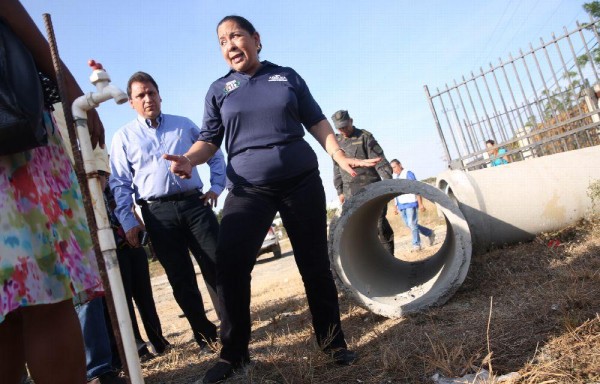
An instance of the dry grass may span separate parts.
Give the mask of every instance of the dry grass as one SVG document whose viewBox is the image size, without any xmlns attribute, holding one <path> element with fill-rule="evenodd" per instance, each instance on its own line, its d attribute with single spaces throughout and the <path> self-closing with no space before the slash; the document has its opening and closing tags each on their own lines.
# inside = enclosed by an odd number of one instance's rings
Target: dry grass
<svg viewBox="0 0 600 384">
<path fill-rule="evenodd" d="M 597 382 L 600 378 L 600 317 L 597 313 L 595 318 L 586 321 L 575 329 L 568 328 L 564 334 L 551 340 L 521 372 L 522 377 L 519 383 L 588 383 Z"/>
<path fill-rule="evenodd" d="M 495 250 L 473 260 L 467 279 L 453 298 L 444 306 L 399 319 L 388 319 L 375 315 L 356 305 L 352 299 L 342 294 L 340 300 L 344 329 L 349 345 L 360 354 L 360 360 L 352 367 L 336 367 L 315 346 L 311 323 L 301 281 L 297 274 L 282 271 L 280 275 L 260 278 L 253 281 L 252 334 L 251 353 L 254 363 L 227 382 L 236 383 L 428 383 L 432 374 L 439 373 L 448 377 L 460 377 L 483 368 L 491 372 L 492 377 L 515 371 L 520 373 L 519 383 L 592 383 L 600 381 L 600 220 L 594 219 L 556 233 L 540 235 L 533 242 Z M 176 345 L 172 351 L 143 365 L 146 383 L 196 383 L 216 360 L 216 355 L 199 355 L 197 346 L 183 332 L 166 335 Z M 549 247 L 549 240 L 560 240 L 560 245 Z"/>
</svg>

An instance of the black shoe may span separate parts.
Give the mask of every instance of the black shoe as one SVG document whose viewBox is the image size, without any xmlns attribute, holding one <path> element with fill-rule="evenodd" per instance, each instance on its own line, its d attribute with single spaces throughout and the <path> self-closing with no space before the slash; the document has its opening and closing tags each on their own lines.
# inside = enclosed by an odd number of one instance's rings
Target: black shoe
<svg viewBox="0 0 600 384">
<path fill-rule="evenodd" d="M 220 383 L 224 381 L 235 373 L 233 365 L 227 362 L 223 361 L 219 361 L 205 373 L 202 383 L 205 384 L 213 384 Z"/>
<path fill-rule="evenodd" d="M 163 345 L 162 345 L 159 347 L 155 346 L 156 352 L 159 355 L 165 354 L 172 350 L 174 348 L 172 344 L 168 343 Z"/>
<path fill-rule="evenodd" d="M 151 360 L 155 358 L 156 356 L 152 353 L 151 353 L 147 347 L 148 346 L 144 346 L 138 350 L 138 355 L 141 363 L 142 362 L 143 363 Z"/>
<path fill-rule="evenodd" d="M 155 358 L 157 356 L 150 352 L 144 354 L 139 356 L 140 362 L 143 363 L 147 362 Z"/>
<path fill-rule="evenodd" d="M 127 382 L 125 378 L 121 377 L 119 377 L 118 373 L 114 371 L 110 371 L 105 373 L 104 373 L 97 377 L 89 381 L 88 380 L 88 384 L 126 384 Z"/>
<path fill-rule="evenodd" d="M 356 353 L 345 348 L 341 348 L 332 353 L 332 357 L 335 363 L 339 365 L 349 366 L 353 364 L 356 360 L 357 359 L 357 355 Z"/>
<path fill-rule="evenodd" d="M 195 337 L 195 341 L 199 346 L 201 351 L 204 352 L 212 352 L 214 351 L 213 346 L 217 341 L 217 340 L 218 339 L 214 338 Z"/>
</svg>

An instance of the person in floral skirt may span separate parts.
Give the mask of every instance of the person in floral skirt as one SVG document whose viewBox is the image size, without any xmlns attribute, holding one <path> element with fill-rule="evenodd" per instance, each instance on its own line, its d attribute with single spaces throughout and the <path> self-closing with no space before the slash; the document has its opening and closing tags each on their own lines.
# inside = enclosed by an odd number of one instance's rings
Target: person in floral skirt
<svg viewBox="0 0 600 384">
<path fill-rule="evenodd" d="M 69 159 L 50 113 L 46 110 L 43 122 L 49 137 L 48 145 L 15 154 L 0 156 L 0 376 L 3 383 L 19 383 L 26 363 L 35 383 L 85 383 L 86 366 L 80 326 L 73 305 L 73 298 L 98 289 L 101 285 L 83 205 L 81 192 Z M 30 52 L 38 69 L 55 81 L 49 47 L 43 36 L 18 0 L 3 0 L 0 4 L 0 18 L 20 39 Z M 104 131 L 96 111 L 92 111 L 87 115 L 93 145 L 104 145 Z M 83 93 L 68 70 L 64 70 L 68 103 Z M 48 92 L 44 92 L 47 108 L 55 101 Z"/>
</svg>

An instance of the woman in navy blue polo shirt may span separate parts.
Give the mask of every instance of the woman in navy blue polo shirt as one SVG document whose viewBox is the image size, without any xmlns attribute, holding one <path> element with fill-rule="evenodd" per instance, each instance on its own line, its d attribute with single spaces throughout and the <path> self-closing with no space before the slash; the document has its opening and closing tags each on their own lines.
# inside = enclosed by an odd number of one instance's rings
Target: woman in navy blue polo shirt
<svg viewBox="0 0 600 384">
<path fill-rule="evenodd" d="M 181 177 L 189 177 L 192 167 L 206 162 L 224 141 L 228 157 L 227 175 L 229 192 L 224 205 L 217 249 L 217 283 L 221 317 L 220 335 L 222 346 L 219 362 L 205 373 L 204 383 L 217 383 L 229 377 L 233 371 L 249 361 L 251 274 L 264 236 L 278 210 L 291 241 L 297 265 L 302 276 L 319 346 L 339 364 L 351 365 L 356 357 L 347 347 L 341 327 L 337 293 L 331 272 L 327 249 L 325 193 L 319 174 L 316 154 L 304 139 L 305 127 L 340 166 L 354 176 L 353 167 L 374 166 L 380 159 L 362 160 L 347 158 L 337 142 L 332 129 L 302 78 L 293 69 L 257 59 L 262 47 L 259 34 L 248 20 L 239 16 L 227 16 L 218 24 L 217 33 L 223 57 L 232 70 L 212 84 L 207 94 L 201 136 L 185 155 L 164 155 L 172 161 L 171 170 Z"/>
</svg>

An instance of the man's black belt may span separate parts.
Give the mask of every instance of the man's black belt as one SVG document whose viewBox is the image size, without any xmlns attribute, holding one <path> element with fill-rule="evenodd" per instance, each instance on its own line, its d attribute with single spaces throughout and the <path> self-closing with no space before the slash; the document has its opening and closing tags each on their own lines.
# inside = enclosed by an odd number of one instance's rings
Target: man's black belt
<svg viewBox="0 0 600 384">
<path fill-rule="evenodd" d="M 188 199 L 192 197 L 200 196 L 202 193 L 199 189 L 194 189 L 185 192 L 174 194 L 169 195 L 153 199 L 143 200 L 138 200 L 135 202 L 139 205 L 151 204 L 161 202 L 179 201 Z"/>
</svg>

